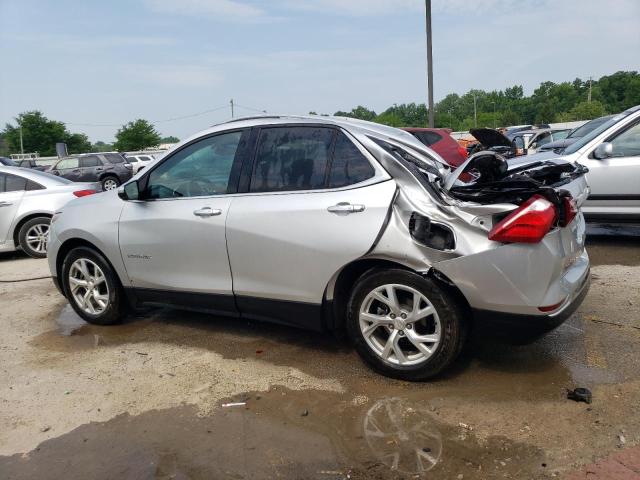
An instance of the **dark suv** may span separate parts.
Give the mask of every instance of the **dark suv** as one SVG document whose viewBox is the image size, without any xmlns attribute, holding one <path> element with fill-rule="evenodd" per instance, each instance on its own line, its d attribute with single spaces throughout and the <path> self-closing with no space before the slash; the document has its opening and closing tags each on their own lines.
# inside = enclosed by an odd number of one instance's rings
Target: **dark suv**
<svg viewBox="0 0 640 480">
<path fill-rule="evenodd" d="M 132 177 L 132 166 L 120 153 L 113 153 L 102 153 L 86 154 L 75 156 L 71 156 L 60 159 L 51 169 L 49 173 L 66 178 L 75 182 L 100 182 L 104 191 L 117 188 L 118 186 Z"/>
</svg>

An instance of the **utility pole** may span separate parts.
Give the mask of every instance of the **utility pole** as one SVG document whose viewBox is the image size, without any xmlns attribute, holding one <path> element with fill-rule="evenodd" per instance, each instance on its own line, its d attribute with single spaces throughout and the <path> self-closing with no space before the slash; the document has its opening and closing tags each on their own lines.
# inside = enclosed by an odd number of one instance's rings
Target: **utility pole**
<svg viewBox="0 0 640 480">
<path fill-rule="evenodd" d="M 474 128 L 477 128 L 477 110 L 476 95 L 477 94 L 473 93 L 474 115 Z"/>
<path fill-rule="evenodd" d="M 234 118 L 234 102 L 232 98 L 230 101 L 231 114 L 231 118 Z"/>
<path fill-rule="evenodd" d="M 498 128 L 497 127 L 496 122 L 496 102 L 494 101 L 492 101 L 493 105 L 493 110 L 494 116 L 493 114 L 494 120 L 494 129 Z"/>
<path fill-rule="evenodd" d="M 588 99 L 588 103 L 591 103 L 592 95 L 592 76 L 590 76 L 589 78 L 589 82 Z"/>
<path fill-rule="evenodd" d="M 433 71 L 432 48 L 432 33 L 431 10 L 431 0 L 425 0 L 426 19 L 427 63 L 428 91 L 428 101 L 429 127 L 434 128 L 434 113 L 433 86 Z"/>
<path fill-rule="evenodd" d="M 24 154 L 23 141 L 23 133 L 22 126 L 20 123 L 20 144 L 21 154 Z"/>
</svg>

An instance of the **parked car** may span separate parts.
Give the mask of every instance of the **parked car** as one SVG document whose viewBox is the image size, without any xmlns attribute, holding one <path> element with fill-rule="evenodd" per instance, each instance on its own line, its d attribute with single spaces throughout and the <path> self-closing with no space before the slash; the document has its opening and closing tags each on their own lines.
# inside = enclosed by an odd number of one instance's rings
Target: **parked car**
<svg viewBox="0 0 640 480">
<path fill-rule="evenodd" d="M 0 252 L 13 251 L 19 248 L 29 255 L 37 258 L 46 256 L 47 248 L 47 241 L 50 219 L 54 213 L 71 199 L 95 193 L 98 186 L 94 184 L 77 184 L 65 179 L 34 170 L 12 167 L 0 166 Z"/>
<path fill-rule="evenodd" d="M 0 166 L 17 166 L 17 165 L 12 159 L 5 157 L 0 157 Z"/>
<path fill-rule="evenodd" d="M 18 162 L 17 165 L 18 167 L 32 169 L 40 171 L 44 171 L 49 170 L 50 166 L 43 165 L 36 163 L 38 162 L 34 159 L 23 159 Z"/>
<path fill-rule="evenodd" d="M 544 152 L 531 156 L 531 160 L 547 161 L 556 158 L 576 164 L 582 164 L 588 168 L 587 178 L 591 191 L 583 210 L 588 220 L 609 223 L 625 222 L 640 223 L 640 104 L 614 116 L 589 133 L 570 145 L 559 155 L 554 152 Z"/>
<path fill-rule="evenodd" d="M 151 155 L 126 155 L 126 160 L 133 165 L 133 173 L 135 174 L 141 169 L 147 166 L 150 162 L 154 160 L 154 157 Z"/>
<path fill-rule="evenodd" d="M 451 130 L 442 128 L 421 128 L 407 127 L 401 129 L 410 133 L 425 145 L 429 147 L 446 160 L 448 164 L 454 167 L 460 166 L 467 158 L 467 151 L 461 146 L 450 136 Z"/>
<path fill-rule="evenodd" d="M 125 160 L 121 154 L 109 152 L 107 153 L 96 153 L 65 157 L 61 159 L 51 167 L 50 173 L 77 182 L 100 182 L 103 190 L 109 190 L 117 188 L 118 186 L 132 177 L 133 171 L 133 165 Z"/>
<path fill-rule="evenodd" d="M 535 153 L 542 146 L 550 142 L 566 138 L 570 131 L 569 129 L 535 129 L 533 130 L 522 130 L 511 134 L 507 134 L 507 136 L 513 143 L 516 149 L 518 155 L 530 155 Z"/>
<path fill-rule="evenodd" d="M 414 381 L 431 377 L 451 365 L 461 349 L 472 318 L 485 330 L 491 322 L 515 325 L 515 331 L 540 334 L 560 324 L 578 307 L 589 286 L 589 259 L 584 249 L 585 225 L 580 209 L 588 190 L 582 165 L 559 161 L 523 163 L 513 172 L 505 159 L 493 152 L 478 153 L 452 172 L 444 160 L 410 134 L 398 129 L 355 119 L 263 116 L 223 123 L 187 139 L 119 189 L 69 202 L 52 220 L 48 259 L 53 280 L 78 314 L 88 322 L 104 325 L 120 322 L 129 307 L 147 303 L 173 305 L 250 319 L 267 320 L 320 331 L 345 329 L 363 360 L 385 375 Z"/>
<path fill-rule="evenodd" d="M 541 146 L 538 150 L 538 152 L 549 151 L 553 150 L 556 153 L 561 153 L 568 146 L 589 133 L 614 116 L 612 115 L 600 117 L 589 121 L 573 130 L 563 139 L 552 141 Z"/>
</svg>

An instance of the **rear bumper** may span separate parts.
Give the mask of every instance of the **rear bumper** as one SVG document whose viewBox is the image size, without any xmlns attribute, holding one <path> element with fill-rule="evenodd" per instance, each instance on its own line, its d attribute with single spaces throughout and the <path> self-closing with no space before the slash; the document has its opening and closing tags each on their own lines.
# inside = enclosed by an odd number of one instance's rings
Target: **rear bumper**
<svg viewBox="0 0 640 480">
<path fill-rule="evenodd" d="M 590 289 L 590 274 L 588 273 L 584 279 L 582 285 L 558 312 L 548 315 L 525 315 L 478 309 L 472 309 L 476 325 L 498 336 L 505 336 L 513 339 L 526 340 L 532 340 L 558 327 L 572 315 L 582 303 Z"/>
</svg>

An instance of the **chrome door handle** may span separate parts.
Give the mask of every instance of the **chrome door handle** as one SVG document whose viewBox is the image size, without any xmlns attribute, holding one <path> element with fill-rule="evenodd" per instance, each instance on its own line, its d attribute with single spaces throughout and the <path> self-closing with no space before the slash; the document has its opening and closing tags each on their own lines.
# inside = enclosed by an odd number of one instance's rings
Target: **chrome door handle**
<svg viewBox="0 0 640 480">
<path fill-rule="evenodd" d="M 203 208 L 193 211 L 194 215 L 205 218 L 208 217 L 221 215 L 222 211 L 221 209 L 214 209 L 210 207 L 203 207 Z"/>
<path fill-rule="evenodd" d="M 341 214 L 346 214 L 362 212 L 365 210 L 365 206 L 360 204 L 351 204 L 347 202 L 339 202 L 338 204 L 328 207 L 327 210 L 332 213 Z"/>
<path fill-rule="evenodd" d="M 4 202 L 0 202 L 0 207 L 5 207 L 13 205 L 11 204 L 13 203 L 2 201 Z"/>
</svg>

